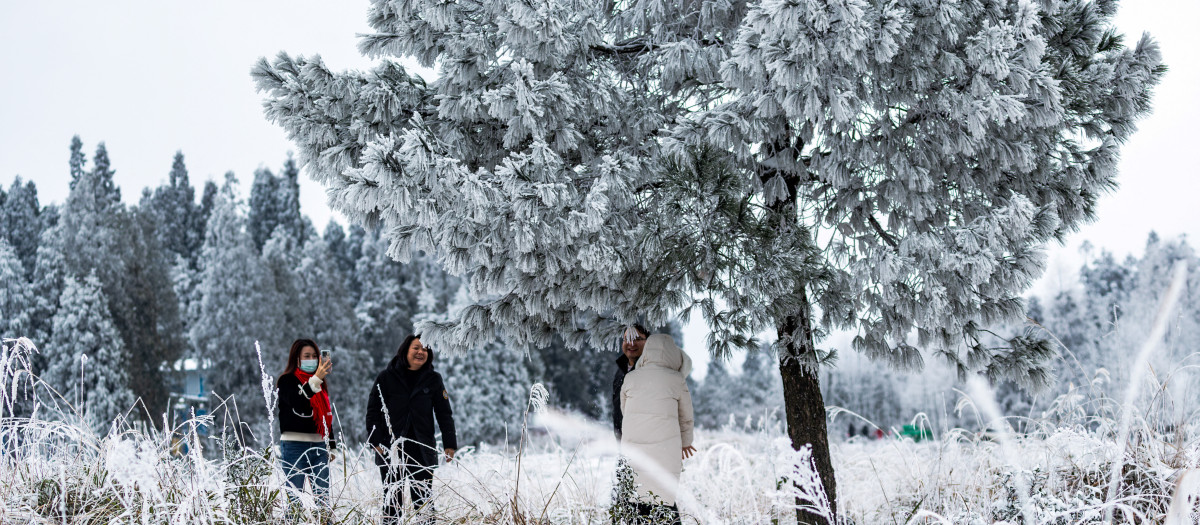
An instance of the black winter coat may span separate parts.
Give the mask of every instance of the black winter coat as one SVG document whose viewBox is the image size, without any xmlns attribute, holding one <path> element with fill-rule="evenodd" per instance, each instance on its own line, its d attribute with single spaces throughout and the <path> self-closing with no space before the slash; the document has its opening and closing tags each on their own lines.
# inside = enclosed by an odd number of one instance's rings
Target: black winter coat
<svg viewBox="0 0 1200 525">
<path fill-rule="evenodd" d="M 613 382 L 612 405 L 613 427 L 617 439 L 621 440 L 623 415 L 621 410 L 620 393 L 626 376 L 628 372 L 628 357 L 622 353 L 616 361 L 617 369 Z"/>
<path fill-rule="evenodd" d="M 429 448 L 418 459 L 424 466 L 433 466 L 437 463 L 436 443 L 434 435 L 434 417 L 442 432 L 443 448 L 458 449 L 449 397 L 440 374 L 432 370 L 432 354 L 429 362 L 414 374 L 406 374 L 404 362 L 400 356 L 394 357 L 386 369 L 379 374 L 369 392 L 366 414 L 366 424 L 369 444 L 387 447 L 401 437 L 419 442 Z"/>
<path fill-rule="evenodd" d="M 306 381 L 302 383 L 295 374 L 287 374 L 278 378 L 276 385 L 278 392 L 278 415 L 279 428 L 281 432 L 294 432 L 312 434 L 318 434 L 316 422 L 310 400 L 316 393 Z M 329 441 L 328 445 L 331 449 L 336 447 L 336 443 L 331 435 L 326 437 Z"/>
</svg>

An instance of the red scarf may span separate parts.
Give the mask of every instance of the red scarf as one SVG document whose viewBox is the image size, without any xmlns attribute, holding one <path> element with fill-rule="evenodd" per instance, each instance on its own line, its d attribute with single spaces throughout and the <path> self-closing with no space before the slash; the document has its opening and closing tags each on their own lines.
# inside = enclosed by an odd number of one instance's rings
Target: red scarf
<svg viewBox="0 0 1200 525">
<path fill-rule="evenodd" d="M 310 398 L 310 404 L 313 410 L 313 416 L 316 423 L 318 434 L 325 438 L 330 437 L 331 417 L 331 411 L 328 393 L 326 389 L 322 387 L 322 390 Z M 302 384 L 307 383 L 314 374 L 305 372 L 298 368 L 293 372 Z"/>
</svg>

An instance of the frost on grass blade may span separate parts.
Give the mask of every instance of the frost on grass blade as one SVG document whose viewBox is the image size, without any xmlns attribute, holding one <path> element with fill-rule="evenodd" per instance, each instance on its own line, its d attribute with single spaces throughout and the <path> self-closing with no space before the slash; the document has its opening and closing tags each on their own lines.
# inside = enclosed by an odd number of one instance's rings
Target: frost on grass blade
<svg viewBox="0 0 1200 525">
<path fill-rule="evenodd" d="M 774 447 L 787 471 L 777 482 L 778 488 L 773 498 L 775 504 L 778 508 L 791 510 L 802 509 L 816 514 L 829 520 L 833 520 L 833 512 L 813 459 L 811 445 L 806 445 L 797 450 L 791 448 L 790 439 L 777 439 Z"/>
</svg>

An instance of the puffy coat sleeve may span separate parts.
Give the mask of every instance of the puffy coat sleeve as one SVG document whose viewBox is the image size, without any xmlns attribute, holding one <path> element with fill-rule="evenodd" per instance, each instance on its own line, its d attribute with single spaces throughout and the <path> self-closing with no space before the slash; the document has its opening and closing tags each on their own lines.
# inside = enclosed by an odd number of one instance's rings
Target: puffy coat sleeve
<svg viewBox="0 0 1200 525">
<path fill-rule="evenodd" d="M 458 447 L 456 434 L 448 392 L 442 379 L 439 373 L 436 383 L 437 388 L 441 392 L 435 392 L 433 396 L 433 402 L 434 414 L 442 434 L 442 439 L 444 448 L 451 449 L 457 449 Z"/>
<path fill-rule="evenodd" d="M 682 441 L 682 447 L 688 447 L 693 445 L 694 415 L 692 401 L 689 390 L 685 381 L 683 384 L 682 394 L 679 400 L 678 414 Z"/>
<path fill-rule="evenodd" d="M 627 401 L 628 397 L 629 385 L 630 384 L 627 380 L 622 386 L 619 395 L 620 399 L 619 406 L 623 415 L 626 411 Z"/>
<path fill-rule="evenodd" d="M 391 432 L 387 425 L 386 418 L 383 411 L 385 406 L 382 397 L 381 378 L 377 377 L 369 391 L 366 413 L 366 430 L 368 438 L 368 443 L 372 445 L 389 446 L 391 441 Z"/>
</svg>

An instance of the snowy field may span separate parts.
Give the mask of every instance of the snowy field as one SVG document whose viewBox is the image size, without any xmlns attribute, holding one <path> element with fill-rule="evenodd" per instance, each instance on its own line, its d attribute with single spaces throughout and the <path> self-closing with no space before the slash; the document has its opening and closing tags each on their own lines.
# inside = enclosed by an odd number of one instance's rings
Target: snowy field
<svg viewBox="0 0 1200 525">
<path fill-rule="evenodd" d="M 1196 441 L 1181 430 L 1169 436 L 1152 431 L 1153 421 L 1135 423 L 1123 470 L 1123 489 L 1113 503 L 1105 504 L 1111 460 L 1117 452 L 1111 426 L 1102 421 L 1080 419 L 1076 424 L 1063 423 L 1014 439 L 1005 446 L 996 434 L 954 430 L 922 443 L 895 439 L 835 442 L 833 448 L 843 523 L 1022 523 L 1025 511 L 1038 523 L 1103 523 L 1105 510 L 1113 510 L 1116 523 L 1193 523 L 1192 509 L 1172 504 L 1179 476 L 1196 464 Z M 181 428 L 193 446 L 181 455 L 166 434 L 128 430 L 99 439 L 79 426 L 36 419 L 5 419 L 2 440 L 7 444 L 0 468 L 0 522 L 60 524 L 127 523 L 317 523 L 311 498 L 302 496 L 300 518 L 286 516 L 281 472 L 267 453 L 239 449 L 213 450 L 218 440 L 200 440 L 186 423 Z M 454 462 L 438 468 L 434 491 L 440 523 L 608 523 L 616 456 L 609 428 L 549 410 L 537 417 L 521 454 L 519 437 L 508 447 L 462 450 Z M 771 420 L 746 428 L 697 433 L 698 455 L 685 463 L 680 501 L 685 523 L 761 524 L 787 521 L 794 498 L 780 478 L 802 479 L 807 472 L 803 456 L 791 450 L 778 422 Z M 334 523 L 376 523 L 383 490 L 368 454 L 361 448 L 336 458 L 331 473 Z"/>
</svg>

